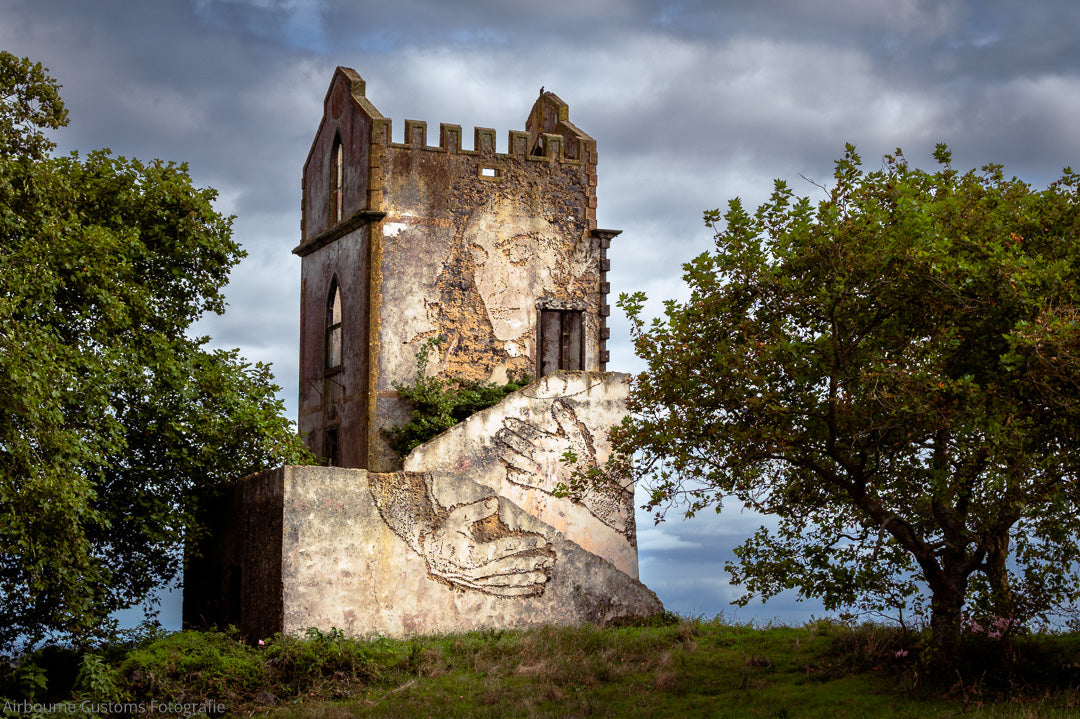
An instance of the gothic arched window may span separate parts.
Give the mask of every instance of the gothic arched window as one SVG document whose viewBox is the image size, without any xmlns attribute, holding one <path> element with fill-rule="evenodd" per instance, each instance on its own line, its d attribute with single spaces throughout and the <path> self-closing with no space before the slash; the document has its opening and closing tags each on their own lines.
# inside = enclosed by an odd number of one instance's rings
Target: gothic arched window
<svg viewBox="0 0 1080 719">
<path fill-rule="evenodd" d="M 343 176 L 343 148 L 340 135 L 336 135 L 332 147 L 330 161 L 329 194 L 330 222 L 335 223 L 341 221 L 343 216 L 342 196 Z"/>
<path fill-rule="evenodd" d="M 336 277 L 332 280 L 328 300 L 326 322 L 326 370 L 338 370 L 342 363 L 342 307 L 340 290 Z"/>
</svg>

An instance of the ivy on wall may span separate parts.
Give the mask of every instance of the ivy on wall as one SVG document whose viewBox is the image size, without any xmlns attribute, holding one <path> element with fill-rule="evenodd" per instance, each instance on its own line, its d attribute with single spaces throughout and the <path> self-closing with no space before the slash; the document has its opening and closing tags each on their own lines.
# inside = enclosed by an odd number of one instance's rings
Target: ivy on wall
<svg viewBox="0 0 1080 719">
<path fill-rule="evenodd" d="M 496 404 L 508 395 L 528 385 L 534 379 L 530 374 L 517 375 L 508 370 L 508 382 L 501 385 L 495 383 L 429 376 L 425 374 L 431 350 L 441 343 L 442 337 L 435 337 L 426 341 L 416 355 L 416 379 L 411 386 L 396 382 L 392 385 L 400 397 L 412 405 L 407 424 L 382 430 L 382 435 L 400 458 L 404 459 L 412 449 L 440 434 L 473 414 Z"/>
</svg>

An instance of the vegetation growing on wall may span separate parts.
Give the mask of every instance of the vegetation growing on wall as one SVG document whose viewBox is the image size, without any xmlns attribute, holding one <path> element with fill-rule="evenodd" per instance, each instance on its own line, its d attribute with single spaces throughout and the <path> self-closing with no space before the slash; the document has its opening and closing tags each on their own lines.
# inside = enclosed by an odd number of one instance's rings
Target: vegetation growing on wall
<svg viewBox="0 0 1080 719">
<path fill-rule="evenodd" d="M 416 377 L 412 386 L 396 382 L 392 384 L 400 397 L 412 405 L 408 422 L 404 425 L 382 430 L 382 434 L 394 451 L 403 459 L 415 447 L 426 442 L 477 412 L 496 404 L 509 394 L 521 389 L 533 380 L 528 373 L 519 377 L 508 371 L 508 382 L 504 385 L 425 375 L 432 349 L 440 344 L 441 338 L 435 337 L 426 341 L 416 355 Z"/>
</svg>

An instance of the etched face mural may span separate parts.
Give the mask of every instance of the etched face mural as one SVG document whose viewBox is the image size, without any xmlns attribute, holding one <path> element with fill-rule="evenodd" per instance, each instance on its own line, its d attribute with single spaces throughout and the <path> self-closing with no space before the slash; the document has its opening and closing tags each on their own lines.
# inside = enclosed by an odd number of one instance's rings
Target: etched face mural
<svg viewBox="0 0 1080 719">
<path fill-rule="evenodd" d="M 463 238 L 473 260 L 475 284 L 485 305 L 496 340 L 515 343 L 527 341 L 534 320 L 536 299 L 556 285 L 551 268 L 567 263 L 552 225 L 527 206 L 531 203 L 515 198 L 497 198 L 475 214 L 466 227 Z M 515 348 L 506 347 L 513 356 Z M 506 233 L 512 227 L 513 234 Z"/>
<path fill-rule="evenodd" d="M 434 283 L 439 300 L 426 305 L 431 330 L 448 339 L 439 347 L 438 371 L 457 378 L 487 380 L 495 377 L 500 366 L 530 372 L 536 357 L 537 300 L 547 297 L 585 299 L 588 292 L 595 291 L 597 279 L 591 243 L 583 240 L 583 224 L 573 215 L 560 216 L 554 202 L 535 192 L 495 194 L 473 211 L 453 239 Z M 423 340 L 427 335 L 415 331 L 410 341 Z"/>
</svg>

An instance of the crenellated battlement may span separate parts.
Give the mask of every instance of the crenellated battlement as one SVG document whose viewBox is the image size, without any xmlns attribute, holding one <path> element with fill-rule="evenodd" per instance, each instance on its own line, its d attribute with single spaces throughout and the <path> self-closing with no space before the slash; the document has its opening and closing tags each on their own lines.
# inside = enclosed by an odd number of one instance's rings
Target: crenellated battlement
<svg viewBox="0 0 1080 719">
<path fill-rule="evenodd" d="M 590 229 L 595 228 L 597 155 L 595 140 L 570 122 L 568 105 L 552 92 L 541 91 L 527 115 L 524 130 L 509 130 L 504 153 L 498 151 L 496 130 L 486 127 L 473 127 L 472 149 L 465 149 L 460 124 L 440 123 L 437 146 L 428 144 L 428 122 L 406 118 L 401 142 L 393 141 L 393 120 L 384 116 L 366 96 L 366 83 L 354 69 L 338 67 L 324 100 L 324 114 L 304 167 L 304 190 L 300 253 L 311 252 L 392 208 L 392 184 L 405 181 L 415 187 L 421 175 L 437 183 L 472 175 L 497 185 L 513 177 L 513 183 L 550 183 L 556 175 L 577 175 L 577 179 L 557 180 L 581 188 L 584 217 Z"/>
<path fill-rule="evenodd" d="M 390 120 L 366 96 L 366 84 L 356 71 L 339 67 L 327 91 L 322 118 L 304 168 L 301 242 L 294 251 L 305 263 L 304 345 L 300 428 L 313 438 L 312 448 L 349 466 L 392 469 L 397 461 L 379 430 L 398 422 L 403 406 L 393 386 L 414 377 L 416 353 L 429 336 L 447 337 L 431 366 L 442 376 L 484 381 L 525 372 L 539 377 L 560 370 L 605 371 L 608 358 L 607 248 L 616 232 L 596 228 L 597 142 L 570 122 L 568 104 L 542 88 L 524 119 L 524 126 L 499 137 L 495 129 L 447 123 L 436 125 L 418 119 Z M 340 330 L 326 315 L 339 290 L 342 304 L 340 358 L 326 354 Z"/>
<path fill-rule="evenodd" d="M 564 135 L 552 132 L 540 132 L 534 141 L 530 141 L 530 133 L 522 130 L 509 130 L 507 138 L 507 152 L 496 152 L 496 129 L 476 126 L 473 131 L 473 149 L 462 148 L 462 126 L 455 124 L 439 123 L 439 145 L 427 145 L 428 122 L 424 121 L 405 119 L 404 142 L 393 142 L 392 137 L 392 119 L 382 117 L 374 121 L 372 131 L 372 144 L 391 148 L 503 159 L 574 164 L 596 163 L 595 141 L 583 133 L 569 142 Z"/>
</svg>

